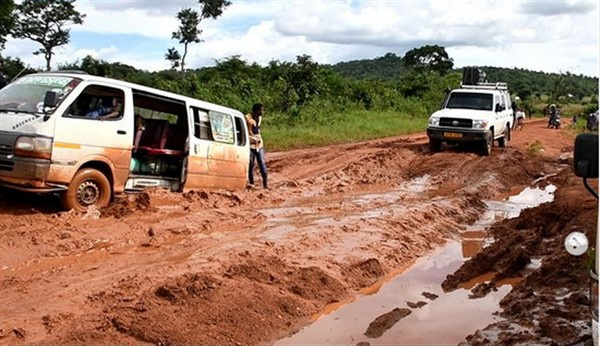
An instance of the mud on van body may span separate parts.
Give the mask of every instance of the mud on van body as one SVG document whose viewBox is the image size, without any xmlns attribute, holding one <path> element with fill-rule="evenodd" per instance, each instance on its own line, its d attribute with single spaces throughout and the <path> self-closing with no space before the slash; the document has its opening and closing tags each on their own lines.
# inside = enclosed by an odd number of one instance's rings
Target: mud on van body
<svg viewBox="0 0 600 346">
<path fill-rule="evenodd" d="M 148 87 L 112 79 L 77 73 L 52 72 L 26 75 L 0 90 L 0 185 L 29 192 L 59 192 L 65 209 L 85 210 L 90 205 L 106 206 L 115 194 L 139 191 L 149 187 L 162 187 L 177 191 L 199 188 L 239 189 L 245 187 L 249 160 L 248 134 L 243 114 L 236 110 Z"/>
</svg>

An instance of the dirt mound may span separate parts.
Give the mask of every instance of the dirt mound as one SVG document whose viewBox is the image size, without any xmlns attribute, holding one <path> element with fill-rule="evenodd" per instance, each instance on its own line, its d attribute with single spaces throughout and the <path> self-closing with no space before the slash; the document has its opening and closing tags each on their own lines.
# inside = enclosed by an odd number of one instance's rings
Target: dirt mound
<svg viewBox="0 0 600 346">
<path fill-rule="evenodd" d="M 101 217 L 113 217 L 119 219 L 133 214 L 137 212 L 156 212 L 157 208 L 152 205 L 151 197 L 149 193 L 139 193 L 141 194 L 126 195 L 117 199 L 107 207 L 101 209 Z"/>
<path fill-rule="evenodd" d="M 189 202 L 196 204 L 202 205 L 203 207 L 218 208 L 223 208 L 227 207 L 230 208 L 240 206 L 243 202 L 241 197 L 237 193 L 231 192 L 212 191 L 198 190 L 193 190 L 183 194 L 183 197 Z"/>
<path fill-rule="evenodd" d="M 232 266 L 222 278 L 200 273 L 186 275 L 170 279 L 142 295 L 141 299 L 125 304 L 121 303 L 111 310 L 109 315 L 113 325 L 118 331 L 142 341 L 166 344 L 240 344 L 264 342 L 276 330 L 286 330 L 309 316 L 309 312 L 314 310 L 315 301 L 325 302 L 344 295 L 343 287 L 317 268 L 295 268 L 279 263 L 272 268 L 251 260 L 247 264 Z"/>
<path fill-rule="evenodd" d="M 342 270 L 343 275 L 349 279 L 354 288 L 360 288 L 370 286 L 385 275 L 386 272 L 379 261 L 375 257 L 367 260 L 356 263 L 349 266 Z"/>
<path fill-rule="evenodd" d="M 255 260 L 250 260 L 245 263 L 234 265 L 227 270 L 225 276 L 230 278 L 241 277 L 263 284 L 270 285 L 275 285 L 291 293 L 308 300 L 319 301 L 325 304 L 340 300 L 347 295 L 344 285 L 321 269 L 317 267 L 299 267 L 290 265 L 283 262 L 279 258 L 273 257 L 268 257 Z"/>
<path fill-rule="evenodd" d="M 541 156 L 532 156 L 523 151 L 512 148 L 508 148 L 489 157 L 481 157 L 476 154 L 461 152 L 461 163 L 455 164 L 456 154 L 452 152 L 446 152 L 424 155 L 415 159 L 408 167 L 406 174 L 407 178 L 413 178 L 425 175 L 433 176 L 431 183 L 437 188 L 429 192 L 430 197 L 452 195 L 461 192 L 485 199 L 491 199 L 500 191 L 508 191 L 516 186 L 529 184 L 535 179 L 553 170 L 550 164 L 550 160 Z"/>
<path fill-rule="evenodd" d="M 214 290 L 218 286 L 222 283 L 211 276 L 200 274 L 187 274 L 181 277 L 176 278 L 158 287 L 154 292 L 157 297 L 164 299 L 172 303 L 181 302 L 196 297 L 202 297 L 210 295 Z"/>
</svg>

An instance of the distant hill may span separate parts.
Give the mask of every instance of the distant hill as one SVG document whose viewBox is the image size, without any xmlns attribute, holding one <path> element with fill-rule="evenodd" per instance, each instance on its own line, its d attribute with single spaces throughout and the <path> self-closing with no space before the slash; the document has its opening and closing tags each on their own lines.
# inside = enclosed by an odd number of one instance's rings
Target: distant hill
<svg viewBox="0 0 600 346">
<path fill-rule="evenodd" d="M 524 91 L 538 96 L 541 94 L 549 95 L 558 84 L 575 97 L 580 98 L 585 96 L 598 95 L 598 87 L 599 79 L 595 77 L 591 77 L 582 75 L 576 75 L 568 73 L 562 74 L 541 72 L 524 69 L 515 68 L 513 69 L 488 66 L 483 66 L 479 68 L 486 72 L 488 78 L 490 82 L 502 81 L 507 82 L 510 89 L 520 92 Z"/>
<path fill-rule="evenodd" d="M 385 56 L 372 59 L 357 60 L 345 62 L 341 62 L 330 66 L 332 70 L 344 77 L 359 79 L 398 79 L 406 70 L 406 69 L 402 61 L 402 57 L 398 56 L 393 53 L 387 53 Z"/>
<path fill-rule="evenodd" d="M 548 73 L 516 68 L 504 68 L 488 66 L 479 66 L 485 72 L 490 82 L 502 81 L 507 83 L 513 94 L 526 98 L 531 95 L 548 95 L 552 93 L 552 89 L 556 87 L 558 78 L 567 92 L 578 98 L 594 95 L 598 95 L 598 78 L 581 75 Z M 367 59 L 342 62 L 328 66 L 334 71 L 342 76 L 355 79 L 377 79 L 396 80 L 409 70 L 404 66 L 401 57 L 393 53 L 387 53 L 386 55 L 372 59 Z M 462 68 L 453 70 L 455 72 L 462 72 Z"/>
</svg>

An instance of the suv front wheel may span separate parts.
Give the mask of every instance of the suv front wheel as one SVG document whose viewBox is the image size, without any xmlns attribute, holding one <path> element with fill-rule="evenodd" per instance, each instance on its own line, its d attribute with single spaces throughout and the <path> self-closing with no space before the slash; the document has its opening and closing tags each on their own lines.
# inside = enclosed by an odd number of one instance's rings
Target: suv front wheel
<svg viewBox="0 0 600 346">
<path fill-rule="evenodd" d="M 508 143 L 508 142 L 510 139 L 511 134 L 510 130 L 511 131 L 509 126 L 506 126 L 505 133 L 504 131 L 503 137 L 498 140 L 498 146 L 502 148 L 503 148 L 507 147 Z"/>
<path fill-rule="evenodd" d="M 489 156 L 491 153 L 493 145 L 494 139 L 493 133 L 490 129 L 488 132 L 486 136 L 486 140 L 482 142 L 481 152 L 483 156 Z"/>
<path fill-rule="evenodd" d="M 440 152 L 441 150 L 442 145 L 442 141 L 438 139 L 434 138 L 430 138 L 429 141 L 429 148 L 431 152 Z"/>
</svg>

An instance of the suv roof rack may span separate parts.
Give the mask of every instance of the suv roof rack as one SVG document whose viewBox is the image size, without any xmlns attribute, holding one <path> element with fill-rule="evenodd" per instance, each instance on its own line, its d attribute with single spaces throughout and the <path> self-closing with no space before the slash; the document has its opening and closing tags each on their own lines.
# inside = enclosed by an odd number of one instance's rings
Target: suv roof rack
<svg viewBox="0 0 600 346">
<path fill-rule="evenodd" d="M 475 89 L 504 90 L 508 90 L 508 88 L 507 83 L 503 82 L 497 82 L 495 83 L 478 83 L 475 85 L 462 85 L 461 83 L 461 88 L 468 89 Z"/>
</svg>

